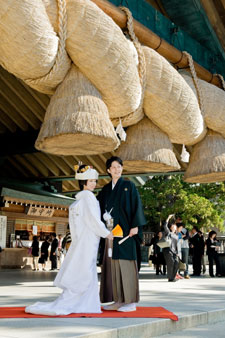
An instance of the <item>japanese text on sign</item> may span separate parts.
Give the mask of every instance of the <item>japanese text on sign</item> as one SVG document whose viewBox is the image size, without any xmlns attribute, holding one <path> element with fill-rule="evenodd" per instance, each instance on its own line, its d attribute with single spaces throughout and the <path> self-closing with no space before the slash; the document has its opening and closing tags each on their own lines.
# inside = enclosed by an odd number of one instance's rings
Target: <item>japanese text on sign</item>
<svg viewBox="0 0 225 338">
<path fill-rule="evenodd" d="M 54 209 L 49 209 L 37 207 L 30 206 L 27 212 L 28 215 L 38 216 L 47 217 L 52 217 L 54 212 Z"/>
</svg>

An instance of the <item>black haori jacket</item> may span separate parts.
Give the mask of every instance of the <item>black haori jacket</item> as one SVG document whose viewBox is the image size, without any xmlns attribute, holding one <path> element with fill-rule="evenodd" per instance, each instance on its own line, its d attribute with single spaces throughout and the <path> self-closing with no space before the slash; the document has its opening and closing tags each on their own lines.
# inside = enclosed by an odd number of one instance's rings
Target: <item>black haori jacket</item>
<svg viewBox="0 0 225 338">
<path fill-rule="evenodd" d="M 144 214 L 141 200 L 138 192 L 133 182 L 120 178 L 117 182 L 113 190 L 112 189 L 112 181 L 104 186 L 102 190 L 97 197 L 100 203 L 101 213 L 102 217 L 106 210 L 108 212 L 112 209 L 111 214 L 114 220 L 114 228 L 118 223 L 123 230 L 123 236 L 126 237 L 129 233 L 131 228 L 139 227 L 138 234 L 128 239 L 120 245 L 118 243 L 121 238 L 114 238 L 113 243 L 113 254 L 112 258 L 114 259 L 137 260 L 136 245 L 136 241 L 142 242 L 142 226 L 146 224 L 146 220 Z"/>
</svg>

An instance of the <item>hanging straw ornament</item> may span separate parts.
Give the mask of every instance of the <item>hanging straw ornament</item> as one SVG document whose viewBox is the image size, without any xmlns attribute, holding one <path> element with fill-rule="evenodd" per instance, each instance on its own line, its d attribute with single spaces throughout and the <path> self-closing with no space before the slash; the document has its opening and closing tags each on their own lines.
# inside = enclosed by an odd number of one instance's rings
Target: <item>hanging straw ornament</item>
<svg viewBox="0 0 225 338">
<path fill-rule="evenodd" d="M 189 165 L 185 173 L 184 178 L 185 182 L 196 183 L 209 183 L 223 181 L 225 180 L 225 140 L 222 135 L 211 130 L 208 130 L 206 137 L 202 141 L 195 145 L 193 147 L 192 153 L 191 153 Z"/>
<path fill-rule="evenodd" d="M 96 154 L 113 151 L 119 145 L 119 141 L 117 137 L 113 126 L 109 118 L 107 107 L 102 100 L 101 96 L 97 90 L 90 82 L 78 69 L 74 64 L 64 80 L 59 86 L 53 96 L 47 109 L 44 121 L 37 139 L 35 145 L 37 149 L 48 153 L 60 155 L 87 155 Z"/>
<path fill-rule="evenodd" d="M 172 149 L 173 149 L 172 145 L 167 135 L 163 132 L 156 126 L 146 117 L 136 125 L 128 127 L 127 132 L 127 138 L 125 142 L 117 149 L 116 156 L 122 157 L 124 165 L 124 169 L 130 172 L 164 172 L 176 170 L 180 169 L 180 166 Z"/>
<path fill-rule="evenodd" d="M 65 50 L 66 32 L 66 0 L 58 0 L 57 18 L 59 37 L 57 37 L 50 22 L 42 0 L 25 0 L 21 1 L 13 0 L 5 0 L 1 2 L 0 11 L 0 34 L 1 38 L 0 51 L 0 63 L 8 72 L 12 73 L 25 82 L 31 87 L 41 92 L 48 94 L 53 94 L 57 85 L 62 82 L 71 65 L 71 62 Z"/>
<path fill-rule="evenodd" d="M 180 144 L 191 145 L 200 141 L 206 135 L 206 130 L 196 97 L 191 89 L 187 84 L 182 77 L 170 64 L 167 60 L 152 49 L 147 47 L 143 47 L 146 61 L 147 81 L 144 102 L 144 112 L 155 124 L 169 136 L 171 142 Z"/>
<path fill-rule="evenodd" d="M 143 106 L 144 95 L 146 86 L 146 67 L 145 56 L 142 49 L 141 45 L 138 40 L 134 32 L 133 21 L 133 19 L 132 14 L 128 8 L 124 7 L 119 7 L 126 13 L 127 19 L 127 28 L 129 36 L 131 40 L 132 41 L 128 41 L 133 51 L 133 56 L 138 67 L 139 76 L 142 89 L 141 101 L 139 106 L 136 110 L 129 114 L 124 117 L 120 118 L 111 119 L 112 122 L 115 128 L 117 126 L 121 123 L 123 127 L 127 127 L 133 125 L 137 123 L 144 117 Z"/>
<path fill-rule="evenodd" d="M 208 128 L 220 133 L 225 137 L 225 90 L 221 89 L 214 85 L 202 80 L 198 78 L 195 72 L 194 67 L 193 61 L 190 60 L 191 75 L 185 71 L 180 71 L 180 73 L 184 79 L 193 91 L 196 97 L 201 97 L 202 104 L 204 104 L 204 109 L 201 109 L 205 122 Z"/>
<path fill-rule="evenodd" d="M 95 86 L 100 92 L 104 101 L 107 106 L 111 118 L 115 118 L 125 116 L 134 111 L 139 107 L 141 99 L 141 86 L 137 69 L 133 55 L 127 40 L 119 26 L 106 14 L 96 5 L 91 0 L 67 0 L 67 16 L 68 18 L 66 47 L 68 54 L 81 71 Z M 49 16 L 50 20 L 56 20 L 56 16 L 52 14 L 55 7 L 46 6 L 47 13 L 50 12 Z M 51 24 L 55 27 L 55 22 Z"/>
</svg>

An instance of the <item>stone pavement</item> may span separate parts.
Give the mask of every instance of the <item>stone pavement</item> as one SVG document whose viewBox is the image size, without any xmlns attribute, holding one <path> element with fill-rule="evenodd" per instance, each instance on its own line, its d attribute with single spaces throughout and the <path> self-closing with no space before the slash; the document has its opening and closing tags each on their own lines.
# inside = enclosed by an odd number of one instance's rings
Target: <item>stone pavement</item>
<svg viewBox="0 0 225 338">
<path fill-rule="evenodd" d="M 141 338 L 154 337 L 167 334 L 163 337 L 180 337 L 185 336 L 185 331 L 187 337 L 200 337 L 197 332 L 204 334 L 201 336 L 206 338 L 205 332 L 209 324 L 218 323 L 214 328 L 215 338 L 221 337 L 215 333 L 216 327 L 221 328 L 220 322 L 225 322 L 225 278 L 210 278 L 207 274 L 201 277 L 194 277 L 189 280 L 184 279 L 174 283 L 168 283 L 165 276 L 155 276 L 155 271 L 145 263 L 141 268 L 140 277 L 140 289 L 141 297 L 140 306 L 162 306 L 179 316 L 179 321 L 175 322 L 168 319 L 144 318 L 48 318 L 0 319 L 0 338 L 22 338 L 30 337 L 35 338 L 39 337 L 58 338 L 70 337 L 101 338 Z M 25 306 L 33 303 L 37 301 L 52 301 L 60 293 L 60 289 L 52 286 L 52 282 L 56 274 L 55 272 L 45 272 L 39 271 L 35 272 L 26 270 L 0 270 L 0 306 Z M 200 327 L 193 329 L 195 326 L 203 325 L 202 332 Z"/>
<path fill-rule="evenodd" d="M 178 338 L 189 337 L 196 338 L 200 337 L 209 338 L 215 337 L 216 338 L 224 338 L 225 336 L 225 321 L 221 321 L 223 322 L 214 323 L 213 325 L 211 324 L 203 325 L 196 327 L 191 328 L 180 331 L 169 333 L 171 334 L 162 335 L 161 338 L 175 338 L 180 337 Z"/>
</svg>

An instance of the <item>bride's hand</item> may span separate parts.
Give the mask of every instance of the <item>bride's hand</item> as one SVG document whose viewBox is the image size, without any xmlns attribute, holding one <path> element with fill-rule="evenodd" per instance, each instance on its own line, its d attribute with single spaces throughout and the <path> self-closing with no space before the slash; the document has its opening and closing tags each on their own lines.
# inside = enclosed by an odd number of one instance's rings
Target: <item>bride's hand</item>
<svg viewBox="0 0 225 338">
<path fill-rule="evenodd" d="M 112 233 L 110 232 L 108 236 L 106 238 L 110 240 L 113 240 L 114 237 Z"/>
</svg>

